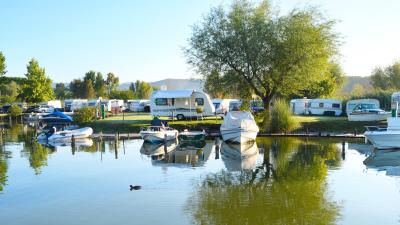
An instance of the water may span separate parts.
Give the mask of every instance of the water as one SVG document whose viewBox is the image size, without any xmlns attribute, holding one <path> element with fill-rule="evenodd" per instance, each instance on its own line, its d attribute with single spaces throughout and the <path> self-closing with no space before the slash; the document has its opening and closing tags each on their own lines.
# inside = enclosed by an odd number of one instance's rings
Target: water
<svg viewBox="0 0 400 225">
<path fill-rule="evenodd" d="M 99 142 L 82 142 L 73 147 L 69 146 L 44 147 L 36 143 L 31 144 L 32 131 L 22 126 L 13 126 L 0 138 L 0 224 L 56 224 L 60 225 L 67 224 L 400 224 L 400 152 L 387 151 L 371 156 L 371 147 L 360 142 L 346 143 L 346 151 L 343 155 L 341 140 L 333 139 L 259 138 L 255 146 L 242 146 L 250 156 L 242 160 L 235 158 L 235 146 L 222 145 L 220 151 L 213 141 L 209 141 L 202 149 L 175 150 L 175 142 L 165 146 L 144 145 L 141 140 L 120 141 L 117 145 L 113 141 Z M 129 185 L 140 185 L 142 189 L 130 191 Z"/>
</svg>

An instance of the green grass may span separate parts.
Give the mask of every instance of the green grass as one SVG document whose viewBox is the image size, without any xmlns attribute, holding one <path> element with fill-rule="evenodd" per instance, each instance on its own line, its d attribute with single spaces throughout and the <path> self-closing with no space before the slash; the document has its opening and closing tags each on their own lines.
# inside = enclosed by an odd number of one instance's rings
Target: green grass
<svg viewBox="0 0 400 225">
<path fill-rule="evenodd" d="M 323 132 L 346 133 L 353 133 L 356 129 L 358 134 L 365 131 L 365 126 L 370 126 L 379 125 L 384 126 L 387 122 L 349 122 L 346 117 L 308 116 L 295 116 L 294 118 L 302 125 L 294 132 L 306 132 L 307 130 L 310 132 Z M 115 116 L 109 117 L 104 120 L 100 120 L 87 124 L 93 128 L 95 132 L 112 133 L 118 132 L 123 133 L 131 132 L 136 133 L 140 131 L 140 127 L 145 126 L 149 126 L 152 119 L 152 115 L 145 113 L 125 113 L 123 118 L 122 114 Z M 170 126 L 179 130 L 187 129 L 198 130 L 213 130 L 218 131 L 219 127 L 222 122 L 221 118 L 212 117 L 201 120 L 194 120 L 172 121 L 167 117 L 161 117 L 161 119 L 169 121 Z"/>
</svg>

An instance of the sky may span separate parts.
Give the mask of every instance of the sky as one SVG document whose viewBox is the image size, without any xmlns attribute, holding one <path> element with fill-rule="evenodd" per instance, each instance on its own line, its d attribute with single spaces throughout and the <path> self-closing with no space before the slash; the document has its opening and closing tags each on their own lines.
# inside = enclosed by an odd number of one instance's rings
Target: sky
<svg viewBox="0 0 400 225">
<path fill-rule="evenodd" d="M 182 48 L 187 47 L 192 30 L 191 26 L 201 21 L 202 17 L 209 12 L 210 8 L 221 4 L 225 6 L 230 5 L 231 1 L 225 0 L 119 0 L 67 0 L 63 1 L 45 0 L 0 0 L 0 49 L 6 57 L 8 76 L 23 76 L 26 72 L 26 65 L 31 58 L 36 58 L 45 69 L 47 74 L 55 82 L 68 82 L 75 78 L 82 77 L 89 69 L 105 73 L 112 72 L 119 76 L 121 82 L 129 82 L 137 80 L 154 81 L 169 78 L 195 78 L 196 74 L 186 61 Z M 400 59 L 400 31 L 399 27 L 400 15 L 400 0 L 273 0 L 271 4 L 283 14 L 294 8 L 301 8 L 314 5 L 327 17 L 338 21 L 335 30 L 341 35 L 340 62 L 346 74 L 354 76 L 368 76 L 376 66 L 384 67 Z"/>
</svg>

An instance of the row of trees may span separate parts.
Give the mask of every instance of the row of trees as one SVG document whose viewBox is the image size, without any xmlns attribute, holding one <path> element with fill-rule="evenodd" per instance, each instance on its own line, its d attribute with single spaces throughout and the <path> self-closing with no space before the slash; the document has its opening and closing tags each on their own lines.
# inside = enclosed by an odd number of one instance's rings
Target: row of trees
<svg viewBox="0 0 400 225">
<path fill-rule="evenodd" d="M 105 79 L 101 72 L 91 71 L 87 72 L 82 79 L 74 79 L 70 84 L 61 83 L 57 83 L 53 89 L 52 84 L 52 80 L 47 76 L 44 68 L 39 66 L 38 60 L 34 59 L 30 60 L 27 66 L 27 73 L 25 74 L 25 78 L 13 78 L 4 76 L 7 72 L 6 67 L 6 59 L 3 53 L 0 51 L 0 103 L 11 103 L 15 101 L 23 101 L 33 103 L 47 101 L 55 98 L 59 99 L 72 98 L 85 98 L 89 99 L 101 97 L 104 98 L 126 99 L 149 98 L 153 90 L 151 85 L 143 81 L 137 81 L 131 84 L 129 90 L 118 90 L 119 82 L 119 78 L 111 72 L 107 74 Z"/>
</svg>

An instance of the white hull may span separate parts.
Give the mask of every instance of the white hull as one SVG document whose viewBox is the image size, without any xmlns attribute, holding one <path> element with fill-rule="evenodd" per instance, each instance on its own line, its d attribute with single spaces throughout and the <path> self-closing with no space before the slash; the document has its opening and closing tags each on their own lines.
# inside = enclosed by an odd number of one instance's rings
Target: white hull
<svg viewBox="0 0 400 225">
<path fill-rule="evenodd" d="M 388 118 L 389 114 L 354 114 L 356 115 L 349 114 L 348 117 L 348 121 L 379 121 L 386 120 Z"/>
<path fill-rule="evenodd" d="M 165 141 L 165 137 L 167 141 L 171 140 L 175 140 L 178 136 L 178 131 L 176 130 L 172 130 L 170 131 L 141 131 L 140 134 L 143 140 L 152 143 L 159 143 Z"/>
<path fill-rule="evenodd" d="M 250 142 L 255 141 L 256 137 L 257 137 L 258 131 L 251 131 L 238 128 L 238 129 L 227 130 L 223 129 L 220 130 L 223 140 L 227 142 L 242 143 Z"/>
<path fill-rule="evenodd" d="M 76 139 L 90 138 L 93 133 L 93 132 L 92 128 L 88 127 L 83 128 L 71 130 L 59 131 L 56 132 L 47 138 L 46 135 L 42 134 L 38 136 L 38 139 L 45 140 L 43 139 L 47 139 L 49 141 L 71 141 L 73 136 L 75 140 Z"/>
<path fill-rule="evenodd" d="M 382 149 L 387 149 L 400 148 L 400 131 L 366 131 L 364 134 L 367 139 L 373 144 L 375 148 Z"/>
</svg>

